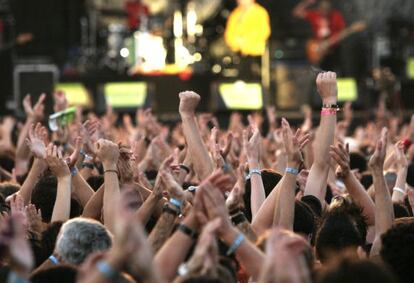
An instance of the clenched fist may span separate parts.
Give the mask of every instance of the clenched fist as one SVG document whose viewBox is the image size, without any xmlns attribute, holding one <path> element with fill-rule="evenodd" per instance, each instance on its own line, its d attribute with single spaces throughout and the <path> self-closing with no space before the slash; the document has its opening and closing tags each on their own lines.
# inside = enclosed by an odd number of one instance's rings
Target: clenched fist
<svg viewBox="0 0 414 283">
<path fill-rule="evenodd" d="M 97 141 L 96 145 L 97 155 L 101 161 L 105 169 L 112 169 L 116 170 L 116 166 L 120 154 L 119 150 L 119 146 L 111 141 L 103 139 L 101 139 Z"/>
<path fill-rule="evenodd" d="M 186 115 L 186 114 L 190 115 L 194 114 L 196 108 L 200 100 L 200 96 L 196 93 L 192 91 L 184 91 L 179 94 L 180 102 L 179 107 L 179 111 L 181 115 Z"/>
<path fill-rule="evenodd" d="M 325 104 L 336 104 L 337 100 L 337 84 L 336 73 L 332 72 L 323 72 L 325 73 L 321 73 L 317 76 L 316 83 L 319 94 Z"/>
</svg>

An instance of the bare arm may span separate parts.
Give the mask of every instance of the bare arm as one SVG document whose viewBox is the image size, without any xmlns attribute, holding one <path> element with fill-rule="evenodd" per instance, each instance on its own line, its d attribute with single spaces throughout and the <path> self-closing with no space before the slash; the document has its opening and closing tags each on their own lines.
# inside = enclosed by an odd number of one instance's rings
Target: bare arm
<svg viewBox="0 0 414 283">
<path fill-rule="evenodd" d="M 103 213 L 105 226 L 112 232 L 115 230 L 115 225 L 114 218 L 116 214 L 116 209 L 113 204 L 113 200 L 119 198 L 120 192 L 119 182 L 118 178 L 117 163 L 119 156 L 119 150 L 118 145 L 108 140 L 100 139 L 97 143 L 98 157 L 102 162 L 104 170 L 104 185 L 103 208 Z"/>
<path fill-rule="evenodd" d="M 186 140 L 188 147 L 189 153 L 191 154 L 194 168 L 195 171 L 200 180 L 207 178 L 213 171 L 213 163 L 209 155 L 207 148 L 203 141 L 197 125 L 195 114 L 195 109 L 197 106 L 201 96 L 193 92 L 187 91 L 179 94 L 180 98 L 180 105 L 179 110 L 182 121 L 183 129 Z"/>
<path fill-rule="evenodd" d="M 295 198 L 296 176 L 298 174 L 301 158 L 300 149 L 304 147 L 309 140 L 309 136 L 306 135 L 300 138 L 300 131 L 298 130 L 294 137 L 286 119 L 282 119 L 284 145 L 288 160 L 286 172 L 281 185 L 280 190 L 277 191 L 277 198 L 275 203 L 273 224 L 289 230 L 293 231 L 294 218 Z"/>
<path fill-rule="evenodd" d="M 404 202 L 406 193 L 406 183 L 408 167 L 408 161 L 406 156 L 404 152 L 404 148 L 403 144 L 399 143 L 396 147 L 394 151 L 395 153 L 395 159 L 397 170 L 397 177 L 395 186 L 393 190 L 392 197 L 392 201 L 395 203 L 400 203 Z"/>
<path fill-rule="evenodd" d="M 47 95 L 42 94 L 36 103 L 32 108 L 32 105 L 30 95 L 26 96 L 23 101 L 23 106 L 26 113 L 27 117 L 26 121 L 22 129 L 19 134 L 17 143 L 16 154 L 16 158 L 15 163 L 16 175 L 23 175 L 27 172 L 29 163 L 30 150 L 28 145 L 26 144 L 26 140 L 28 136 L 33 124 L 41 120 L 43 116 L 44 106 L 44 101 Z"/>
<path fill-rule="evenodd" d="M 57 191 L 56 198 L 51 219 L 51 222 L 60 221 L 67 221 L 70 217 L 71 191 L 71 176 L 69 168 L 65 162 L 62 158 L 62 154 L 60 150 L 54 144 L 50 144 L 47 148 L 47 155 L 46 160 L 50 169 L 57 178 Z"/>
<path fill-rule="evenodd" d="M 45 160 L 41 159 L 35 158 L 32 166 L 27 177 L 21 187 L 19 192 L 23 199 L 24 199 L 25 205 L 27 205 L 31 202 L 31 198 L 32 192 L 36 184 L 45 170 L 47 169 L 47 164 Z"/>
<path fill-rule="evenodd" d="M 153 249 L 154 252 L 156 252 L 160 249 L 171 234 L 174 227 L 175 221 L 179 214 L 179 212 L 174 213 L 169 211 L 164 211 L 161 216 L 158 220 L 156 225 L 150 234 L 148 240 Z M 166 205 L 173 210 L 177 209 L 168 204 Z"/>
<path fill-rule="evenodd" d="M 160 276 L 167 282 L 171 282 L 176 276 L 179 265 L 184 262 L 187 255 L 190 249 L 194 242 L 194 239 L 185 234 L 181 231 L 177 230 L 167 241 L 161 248 L 156 255 L 154 259 L 154 265 L 157 266 L 160 271 Z M 182 223 L 194 231 L 198 231 L 198 226 L 195 215 L 193 210 L 184 220 Z"/>
<path fill-rule="evenodd" d="M 310 170 L 308 179 L 306 185 L 304 195 L 312 195 L 318 198 L 323 206 L 325 197 L 327 182 L 330 166 L 329 162 L 327 162 L 330 147 L 333 143 L 336 123 L 336 110 L 331 108 L 328 109 L 322 108 L 324 112 L 321 116 L 321 120 L 319 128 L 316 134 L 314 146 L 315 153 L 314 156 L 314 162 Z M 336 74 L 332 72 L 327 72 L 325 73 L 320 73 L 317 78 L 316 83 L 324 105 L 330 104 L 331 105 L 337 103 L 337 89 Z"/>
<path fill-rule="evenodd" d="M 79 201 L 82 207 L 85 207 L 92 196 L 93 196 L 94 192 L 93 190 L 85 180 L 82 175 L 78 172 L 72 178 L 72 184 L 73 194 Z"/>
<path fill-rule="evenodd" d="M 381 235 L 391 228 L 394 220 L 394 212 L 391 198 L 383 173 L 383 168 L 386 151 L 387 141 L 387 130 L 384 128 L 381 134 L 381 139 L 377 143 L 375 151 L 369 162 L 369 165 L 372 171 L 373 179 L 373 183 L 375 190 L 375 240 L 374 240 L 370 255 L 374 256 L 379 254 L 381 247 Z"/>
<path fill-rule="evenodd" d="M 303 19 L 306 15 L 306 11 L 309 7 L 315 3 L 315 0 L 305 0 L 301 2 L 294 8 L 294 9 L 292 13 L 295 17 Z"/>
<path fill-rule="evenodd" d="M 375 221 L 375 207 L 373 201 L 363 186 L 352 172 L 351 172 L 349 163 L 350 161 L 348 143 L 345 148 L 341 143 L 337 146 L 331 146 L 330 156 L 337 162 L 339 166 L 336 172 L 337 176 L 341 177 L 344 183 L 349 194 L 354 202 L 363 209 L 363 215 L 366 217 L 368 225 L 374 225 Z"/>
<path fill-rule="evenodd" d="M 104 184 L 102 184 L 100 188 L 94 193 L 84 207 L 82 215 L 84 217 L 91 218 L 100 221 L 102 210 L 103 204 L 104 188 Z"/>
<path fill-rule="evenodd" d="M 243 130 L 243 147 L 247 157 L 249 167 L 251 186 L 251 211 L 253 218 L 256 216 L 257 212 L 260 208 L 265 200 L 265 192 L 263 183 L 262 178 L 260 172 L 260 166 L 259 162 L 260 158 L 259 156 L 261 139 L 259 129 L 256 127 L 250 139 L 248 130 Z"/>
</svg>

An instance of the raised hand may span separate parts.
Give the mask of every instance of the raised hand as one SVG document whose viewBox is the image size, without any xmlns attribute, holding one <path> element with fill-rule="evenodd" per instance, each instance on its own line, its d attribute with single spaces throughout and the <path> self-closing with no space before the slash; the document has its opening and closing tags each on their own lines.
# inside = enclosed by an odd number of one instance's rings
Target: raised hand
<svg viewBox="0 0 414 283">
<path fill-rule="evenodd" d="M 330 150 L 330 156 L 335 160 L 338 165 L 338 169 L 337 167 L 336 172 L 337 177 L 341 178 L 345 178 L 350 172 L 350 163 L 349 148 L 349 144 L 347 143 L 345 147 L 342 143 L 340 143 L 336 146 L 331 145 Z"/>
<path fill-rule="evenodd" d="M 301 131 L 299 128 L 296 132 L 295 135 L 293 135 L 288 122 L 284 117 L 282 120 L 282 131 L 283 141 L 286 153 L 288 158 L 288 162 L 294 163 L 299 166 L 302 161 L 301 151 L 306 145 L 309 141 L 309 134 L 301 135 Z"/>
<path fill-rule="evenodd" d="M 79 134 L 82 138 L 84 142 L 85 148 L 85 149 L 88 153 L 92 155 L 96 155 L 94 144 L 97 140 L 97 136 L 99 128 L 100 128 L 100 124 L 98 120 L 86 120 L 83 124 L 79 124 Z"/>
<path fill-rule="evenodd" d="M 32 153 L 36 158 L 45 159 L 46 157 L 46 146 L 44 142 L 47 137 L 44 135 L 47 135 L 47 132 L 43 131 L 46 129 L 39 123 L 37 123 L 35 127 L 33 124 L 31 128 L 29 131 L 29 136 L 26 140 L 26 142 Z"/>
<path fill-rule="evenodd" d="M 245 192 L 245 183 L 246 173 L 245 175 L 246 166 L 242 164 L 240 164 L 237 170 L 237 181 L 235 185 L 226 200 L 226 205 L 229 211 L 234 211 L 232 210 L 244 208 L 244 201 L 243 197 Z"/>
<path fill-rule="evenodd" d="M 337 102 L 337 86 L 336 73 L 332 72 L 324 72 L 322 73 L 321 73 L 317 76 L 316 83 L 319 94 L 322 99 L 324 103 L 329 103 L 333 104 Z"/>
<path fill-rule="evenodd" d="M 82 147 L 82 138 L 83 137 L 79 136 L 75 138 L 75 147 L 72 153 L 66 160 L 67 163 L 70 168 L 71 168 L 75 165 L 79 158 Z"/>
<path fill-rule="evenodd" d="M 184 203 L 186 197 L 185 193 L 183 189 L 177 182 L 169 171 L 165 170 L 161 170 L 159 174 L 162 182 L 167 190 L 168 194 L 169 194 L 170 198 L 174 198 Z"/>
<path fill-rule="evenodd" d="M 184 91 L 179 94 L 180 102 L 179 107 L 179 111 L 181 115 L 193 115 L 198 104 L 200 100 L 200 96 L 196 93 L 192 91 Z"/>
<path fill-rule="evenodd" d="M 260 160 L 260 156 L 261 136 L 258 128 L 257 127 L 255 128 L 243 131 L 243 148 L 247 157 L 250 166 L 254 167 L 258 167 Z M 249 137 L 252 132 L 252 134 L 250 138 Z"/>
<path fill-rule="evenodd" d="M 34 106 L 32 108 L 31 96 L 27 94 L 23 100 L 23 107 L 28 118 L 33 120 L 36 121 L 40 121 L 43 119 L 44 115 L 44 103 L 46 96 L 44 93 L 40 95 L 38 100 Z"/>
<path fill-rule="evenodd" d="M 46 161 L 49 167 L 49 168 L 56 177 L 57 179 L 62 178 L 70 176 L 70 172 L 69 168 L 67 164 L 63 159 L 62 153 L 60 149 L 57 146 L 50 143 L 47 148 Z"/>
<path fill-rule="evenodd" d="M 34 260 L 31 247 L 26 239 L 27 235 L 27 231 L 25 221 L 25 217 L 23 213 L 19 212 L 15 212 L 9 216 L 3 217 L 3 219 L 0 223 L 0 250 L 7 250 L 7 255 L 9 258 L 9 264 L 12 270 L 14 270 L 22 272 L 24 276 L 28 276 L 32 269 L 34 265 Z"/>
<path fill-rule="evenodd" d="M 53 109 L 54 109 L 55 112 L 57 112 L 65 110 L 68 106 L 68 102 L 66 96 L 66 94 L 62 91 L 57 91 L 53 93 L 54 105 Z"/>
<path fill-rule="evenodd" d="M 225 200 L 223 195 L 219 188 L 224 181 L 225 175 L 219 171 L 218 173 L 214 174 L 200 184 L 199 188 L 202 192 L 202 199 L 206 214 L 209 220 L 213 220 L 217 218 L 221 219 L 221 225 L 218 230 L 218 234 L 222 233 L 231 226 L 227 209 L 225 204 Z"/>
<path fill-rule="evenodd" d="M 380 140 L 377 141 L 374 154 L 371 157 L 368 163 L 368 166 L 373 170 L 383 170 L 383 168 L 386 152 L 387 143 L 388 137 L 387 139 L 388 132 L 387 128 L 383 128 L 381 134 Z"/>
<path fill-rule="evenodd" d="M 221 224 L 220 218 L 218 218 L 209 221 L 204 227 L 198 240 L 196 247 L 192 256 L 187 264 L 188 272 L 187 276 L 199 276 L 208 275 L 213 277 L 217 275 L 217 269 L 219 257 L 218 252 L 218 247 L 216 239 L 216 233 Z"/>
<path fill-rule="evenodd" d="M 97 155 L 102 163 L 105 169 L 107 169 L 116 170 L 116 165 L 118 161 L 120 155 L 119 146 L 111 141 L 103 139 L 101 139 L 96 142 Z"/>
<path fill-rule="evenodd" d="M 407 157 L 404 152 L 404 145 L 402 142 L 398 142 L 395 146 L 395 162 L 397 169 L 398 170 L 402 169 L 407 168 L 408 164 L 408 160 Z"/>
<path fill-rule="evenodd" d="M 25 213 L 27 218 L 28 224 L 28 231 L 37 235 L 39 235 L 42 233 L 43 229 L 42 217 L 40 208 L 38 211 L 35 206 L 36 205 L 30 204 L 25 207 Z"/>
</svg>

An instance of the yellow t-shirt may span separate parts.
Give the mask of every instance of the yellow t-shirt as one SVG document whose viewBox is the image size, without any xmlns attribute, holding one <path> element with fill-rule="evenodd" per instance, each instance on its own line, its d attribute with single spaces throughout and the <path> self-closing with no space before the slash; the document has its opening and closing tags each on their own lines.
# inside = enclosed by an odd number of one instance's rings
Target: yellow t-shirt
<svg viewBox="0 0 414 283">
<path fill-rule="evenodd" d="M 265 50 L 266 42 L 270 35 L 270 25 L 269 16 L 265 8 L 256 3 L 255 3 L 245 11 L 240 6 L 232 11 L 228 19 L 225 32 L 225 41 L 232 51 L 239 52 L 243 55 L 258 56 L 263 55 Z"/>
</svg>

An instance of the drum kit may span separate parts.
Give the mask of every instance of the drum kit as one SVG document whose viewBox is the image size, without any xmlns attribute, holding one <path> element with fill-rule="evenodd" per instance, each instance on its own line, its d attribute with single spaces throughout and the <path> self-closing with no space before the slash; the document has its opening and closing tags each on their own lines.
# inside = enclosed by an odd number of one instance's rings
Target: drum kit
<svg viewBox="0 0 414 283">
<path fill-rule="evenodd" d="M 79 62 L 85 70 L 89 68 L 105 68 L 120 73 L 138 73 L 157 72 L 165 70 L 168 66 L 174 65 L 178 71 L 191 65 L 205 63 L 215 55 L 210 52 L 208 43 L 219 37 L 225 26 L 219 28 L 211 22 L 220 22 L 223 26 L 226 19 L 216 20 L 225 17 L 223 11 L 227 1 L 221 0 L 104 0 L 91 0 L 86 2 L 87 8 L 86 16 L 81 19 L 81 57 Z M 132 15 L 126 8 L 127 2 L 132 2 L 136 5 L 140 5 L 139 12 Z M 140 24 L 135 27 L 128 26 L 132 16 Z"/>
</svg>

